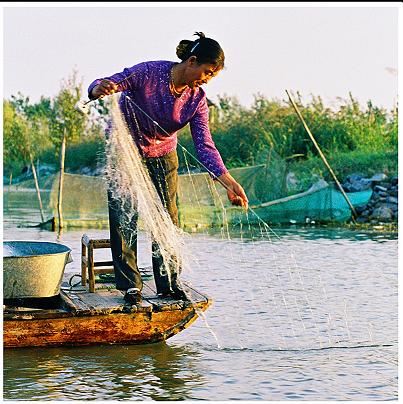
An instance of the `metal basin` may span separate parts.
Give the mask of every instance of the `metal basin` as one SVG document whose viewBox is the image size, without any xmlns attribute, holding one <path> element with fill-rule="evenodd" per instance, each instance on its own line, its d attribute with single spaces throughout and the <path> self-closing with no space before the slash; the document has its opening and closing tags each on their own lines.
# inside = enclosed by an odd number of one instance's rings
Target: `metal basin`
<svg viewBox="0 0 403 404">
<path fill-rule="evenodd" d="M 25 241 L 3 241 L 3 295 L 4 299 L 24 298 L 51 297 L 59 294 L 64 271 L 66 264 L 72 261 L 70 248 L 61 244 L 49 242 Z"/>
</svg>

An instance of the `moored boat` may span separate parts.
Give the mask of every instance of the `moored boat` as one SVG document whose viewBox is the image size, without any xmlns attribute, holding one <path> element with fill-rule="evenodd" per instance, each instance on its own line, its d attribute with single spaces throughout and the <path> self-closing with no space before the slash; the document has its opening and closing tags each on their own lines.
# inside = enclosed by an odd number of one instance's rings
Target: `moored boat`
<svg viewBox="0 0 403 404">
<path fill-rule="evenodd" d="M 254 213 L 245 214 L 243 208 L 231 206 L 224 209 L 214 206 L 191 204 L 181 204 L 179 213 L 181 225 L 185 228 L 198 228 L 222 226 L 225 222 L 233 224 L 242 223 L 253 225 L 259 225 L 263 221 L 270 224 L 296 224 L 319 223 L 340 223 L 349 221 L 352 216 L 350 207 L 341 193 L 324 181 L 322 181 L 311 187 L 308 191 L 270 201 L 249 204 Z M 346 193 L 353 207 L 365 205 L 369 202 L 373 191 L 370 189 L 365 191 Z"/>
<path fill-rule="evenodd" d="M 351 220 L 351 209 L 341 192 L 332 185 L 321 179 L 306 191 L 292 195 L 288 194 L 282 185 L 284 181 L 281 175 L 276 176 L 266 165 L 230 169 L 231 174 L 244 188 L 249 199 L 250 206 L 256 214 L 250 213 L 246 215 L 244 209 L 226 204 L 226 190 L 220 187 L 216 190 L 214 182 L 207 173 L 184 174 L 179 175 L 178 198 L 179 224 L 185 230 L 196 230 L 200 228 L 209 228 L 220 227 L 224 224 L 241 224 L 260 225 L 262 220 L 271 225 L 279 225 L 317 223 L 342 223 Z M 81 190 L 80 204 L 76 203 L 76 197 L 74 193 L 67 195 L 64 201 L 64 221 L 67 227 L 87 227 L 108 228 L 108 218 L 105 183 L 100 179 L 87 176 L 69 174 L 65 179 L 68 188 L 74 190 Z M 353 207 L 365 206 L 369 201 L 373 192 L 372 188 L 357 192 L 345 192 Z M 50 206 L 56 217 L 55 200 L 58 184 L 55 179 Z M 49 228 L 56 226 L 57 217 L 40 225 Z"/>
</svg>

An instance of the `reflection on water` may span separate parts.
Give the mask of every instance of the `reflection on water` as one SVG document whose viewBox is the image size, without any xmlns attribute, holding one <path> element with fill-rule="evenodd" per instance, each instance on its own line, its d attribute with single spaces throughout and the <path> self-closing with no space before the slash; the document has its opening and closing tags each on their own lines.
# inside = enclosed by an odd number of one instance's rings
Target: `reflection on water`
<svg viewBox="0 0 403 404">
<path fill-rule="evenodd" d="M 31 399 L 49 399 L 53 400 L 64 399 L 102 399 L 117 400 L 122 399 L 145 400 L 182 400 L 188 397 L 192 388 L 202 385 L 203 377 L 193 365 L 199 358 L 200 354 L 190 348 L 169 346 L 165 343 L 135 346 L 115 346 L 95 347 L 6 350 L 4 354 L 4 371 L 7 376 L 4 380 L 5 399 L 27 399 L 27 389 L 29 389 Z"/>
<path fill-rule="evenodd" d="M 328 228 L 274 228 L 272 232 L 232 226 L 230 237 L 219 229 L 190 236 L 188 246 L 197 257 L 199 266 L 185 276 L 193 285 L 213 298 L 214 303 L 206 312 L 207 321 L 217 336 L 221 349 L 202 321 L 198 320 L 190 327 L 164 343 L 138 346 L 98 346 L 85 348 L 13 349 L 4 351 L 4 398 L 22 400 L 95 400 L 193 400 L 389 400 L 397 397 L 397 234 Z M 16 227 L 22 224 L 36 224 L 40 216 L 32 202 L 14 195 L 4 209 L 4 238 L 10 240 L 33 240 L 58 241 L 72 248 L 74 262 L 66 266 L 66 277 L 80 272 L 80 239 L 83 232 L 99 238 L 108 238 L 108 230 L 93 229 L 64 231 L 60 234 L 34 228 Z M 149 237 L 140 233 L 140 266 L 150 265 Z M 108 259 L 106 250 L 98 250 L 101 259 Z"/>
<path fill-rule="evenodd" d="M 243 226 L 241 234 L 239 225 L 236 224 L 229 227 L 229 233 L 232 240 L 237 240 L 242 239 L 243 242 L 254 242 L 264 240 L 268 240 L 274 243 L 284 239 L 285 236 L 289 239 L 298 239 L 302 238 L 306 240 L 350 240 L 354 241 L 369 240 L 383 242 L 387 240 L 397 240 L 397 232 L 372 229 L 363 231 L 333 226 L 319 226 L 311 225 L 303 226 L 291 225 L 286 227 L 282 226 L 273 226 L 268 228 L 256 226 L 250 227 Z M 210 228 L 202 232 L 213 236 L 223 234 L 223 229 Z"/>
<path fill-rule="evenodd" d="M 41 218 L 38 199 L 35 190 L 26 190 L 11 192 L 4 188 L 3 201 L 3 218 L 5 226 L 12 225 L 16 227 L 20 225 L 27 226 L 37 225 L 41 222 Z M 52 211 L 48 208 L 49 203 L 50 191 L 45 191 L 41 190 L 41 197 L 43 205 L 45 220 L 49 219 L 53 215 Z"/>
</svg>

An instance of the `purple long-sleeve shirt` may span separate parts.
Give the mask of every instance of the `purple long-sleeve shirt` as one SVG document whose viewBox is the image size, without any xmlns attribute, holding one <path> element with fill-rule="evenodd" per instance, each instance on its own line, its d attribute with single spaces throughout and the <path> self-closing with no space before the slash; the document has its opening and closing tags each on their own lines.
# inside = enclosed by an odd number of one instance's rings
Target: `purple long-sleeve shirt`
<svg viewBox="0 0 403 404">
<path fill-rule="evenodd" d="M 169 86 L 171 69 L 176 62 L 166 61 L 153 61 L 141 63 L 108 77 L 103 77 L 118 84 L 118 91 L 123 91 L 119 103 L 133 138 L 144 157 L 160 157 L 167 154 L 177 147 L 177 131 L 189 123 L 198 158 L 213 176 L 218 177 L 228 171 L 225 166 L 212 138 L 209 128 L 209 114 L 205 92 L 201 87 L 193 89 L 187 87 L 179 98 L 172 95 Z M 147 118 L 129 99 L 133 100 L 140 107 L 169 134 L 169 136 Z M 97 79 L 89 87 L 88 94 L 103 79 Z"/>
</svg>

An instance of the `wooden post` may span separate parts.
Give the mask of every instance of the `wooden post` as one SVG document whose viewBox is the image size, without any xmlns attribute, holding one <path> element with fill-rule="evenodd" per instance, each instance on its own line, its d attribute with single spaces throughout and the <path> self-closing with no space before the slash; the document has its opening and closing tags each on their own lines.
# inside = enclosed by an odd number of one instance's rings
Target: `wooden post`
<svg viewBox="0 0 403 404">
<path fill-rule="evenodd" d="M 327 161 L 319 146 L 302 116 L 296 105 L 290 95 L 286 89 L 286 92 L 297 114 L 304 126 L 307 132 L 319 153 L 319 154 L 329 171 L 349 206 L 352 212 L 352 221 L 356 224 L 355 218 L 358 216 L 356 211 L 354 207 L 351 203 L 349 199 L 338 180 L 335 174 L 330 166 Z"/>
<path fill-rule="evenodd" d="M 43 208 L 41 198 L 39 186 L 34 163 L 32 156 L 31 157 L 31 165 L 34 179 L 37 195 L 39 203 L 41 218 L 43 224 L 44 221 Z"/>
<path fill-rule="evenodd" d="M 85 243 L 84 238 L 85 235 L 84 234 L 81 240 L 81 282 L 82 286 L 86 286 L 87 274 L 87 268 L 88 264 L 87 257 L 87 247 Z"/>
<path fill-rule="evenodd" d="M 60 158 L 60 165 L 59 182 L 59 186 L 58 201 L 57 205 L 58 215 L 59 229 L 63 228 L 62 206 L 63 185 L 64 173 L 65 150 L 66 148 L 66 132 L 64 128 L 63 136 L 63 140 L 61 145 Z"/>
<path fill-rule="evenodd" d="M 94 294 L 95 290 L 95 283 L 94 262 L 94 248 L 93 243 L 90 242 L 88 246 L 88 264 L 87 269 L 88 267 L 89 285 L 89 292 Z"/>
<path fill-rule="evenodd" d="M 9 186 L 9 191 L 11 189 L 12 183 L 12 172 L 10 173 Z"/>
</svg>

